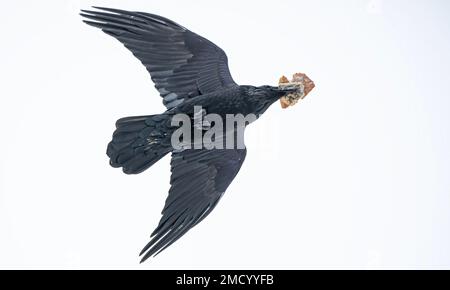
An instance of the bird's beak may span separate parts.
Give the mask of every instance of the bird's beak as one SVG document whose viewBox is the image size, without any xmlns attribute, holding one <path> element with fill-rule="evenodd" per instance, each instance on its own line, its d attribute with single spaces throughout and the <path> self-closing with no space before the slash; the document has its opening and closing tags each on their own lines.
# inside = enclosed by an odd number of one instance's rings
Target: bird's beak
<svg viewBox="0 0 450 290">
<path fill-rule="evenodd" d="M 294 93 L 295 92 L 299 89 L 297 85 L 293 84 L 289 84 L 281 86 L 280 86 L 278 90 L 281 92 L 285 92 L 286 94 L 290 93 Z"/>
<path fill-rule="evenodd" d="M 288 98 L 285 96 L 292 95 L 297 94 L 297 93 L 299 90 L 298 86 L 292 85 L 286 85 L 284 86 L 279 88 L 278 90 L 281 96 L 279 100 L 280 100 L 281 107 L 284 109 L 292 105 Z"/>
</svg>

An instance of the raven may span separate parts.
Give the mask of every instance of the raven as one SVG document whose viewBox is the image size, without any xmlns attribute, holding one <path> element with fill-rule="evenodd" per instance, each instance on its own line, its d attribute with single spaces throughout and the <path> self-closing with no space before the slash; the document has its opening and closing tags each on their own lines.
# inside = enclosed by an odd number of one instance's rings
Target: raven
<svg viewBox="0 0 450 290">
<path fill-rule="evenodd" d="M 314 87 L 314 83 L 304 74 L 299 82 L 289 82 L 284 79 L 278 87 L 268 86 L 240 86 L 234 82 L 229 71 L 227 57 L 222 49 L 203 37 L 168 19 L 154 14 L 99 7 L 92 7 L 97 10 L 81 10 L 80 15 L 85 18 L 84 22 L 99 29 L 120 41 L 141 61 L 148 71 L 167 109 L 163 114 L 129 117 L 119 119 L 111 141 L 106 149 L 112 167 L 121 167 L 125 174 L 136 174 L 144 171 L 168 153 L 172 154 L 170 188 L 159 224 L 151 235 L 151 240 L 140 253 L 141 263 L 151 256 L 155 256 L 169 246 L 202 220 L 212 211 L 240 169 L 246 155 L 246 148 L 239 148 L 234 142 L 231 148 L 199 148 L 186 147 L 175 149 L 171 138 L 175 129 L 171 121 L 176 114 L 185 114 L 191 119 L 195 117 L 195 106 L 201 106 L 202 110 L 201 114 L 215 114 L 225 119 L 231 114 L 254 115 L 258 118 L 273 103 L 284 98 L 283 109 L 288 99 L 303 97 Z M 227 138 L 223 132 L 217 138 L 225 142 Z M 234 137 L 239 128 L 233 126 L 231 135 Z M 202 126 L 198 128 L 203 134 L 208 129 Z"/>
</svg>

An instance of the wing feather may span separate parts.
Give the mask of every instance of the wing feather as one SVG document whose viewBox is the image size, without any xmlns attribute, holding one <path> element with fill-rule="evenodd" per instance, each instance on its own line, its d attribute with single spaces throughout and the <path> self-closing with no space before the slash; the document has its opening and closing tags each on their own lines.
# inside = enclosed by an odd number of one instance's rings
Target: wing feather
<svg viewBox="0 0 450 290">
<path fill-rule="evenodd" d="M 162 212 L 162 217 L 157 227 L 151 235 L 152 239 L 141 251 L 142 258 L 141 263 L 152 255 L 156 255 L 174 242 L 202 220 L 212 211 L 238 172 L 245 158 L 246 153 L 246 149 L 227 150 L 229 149 L 199 150 L 192 149 L 172 154 L 171 169 L 172 173 L 171 180 L 171 187 Z"/>
<path fill-rule="evenodd" d="M 138 58 L 148 71 L 163 100 L 164 105 L 169 109 L 190 98 L 224 88 L 237 86 L 230 73 L 226 54 L 221 48 L 208 40 L 192 32 L 180 25 L 166 18 L 153 14 L 141 12 L 134 12 L 110 8 L 94 7 L 99 10 L 81 10 L 81 15 L 85 18 L 84 22 L 98 28 L 117 39 L 122 43 Z"/>
</svg>

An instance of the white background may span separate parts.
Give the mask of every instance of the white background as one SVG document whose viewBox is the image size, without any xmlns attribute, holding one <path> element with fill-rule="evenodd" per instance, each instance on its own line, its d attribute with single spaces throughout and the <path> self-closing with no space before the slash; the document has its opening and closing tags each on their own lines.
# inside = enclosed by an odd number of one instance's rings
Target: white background
<svg viewBox="0 0 450 290">
<path fill-rule="evenodd" d="M 146 1 L 10 1 L 3 3 L 1 16 L 0 91 L 0 268 L 297 268 L 449 268 L 450 264 L 450 22 L 450 3 L 446 1 L 209 1 Z M 142 265 L 138 264 L 138 253 L 157 224 L 169 186 L 169 156 L 141 175 L 129 176 L 109 166 L 105 151 L 117 119 L 121 117 L 162 112 L 164 107 L 144 67 L 118 41 L 96 29 L 82 23 L 77 11 L 92 5 L 104 6 L 156 13 L 172 19 L 215 42 L 227 52 L 234 79 L 240 84 L 275 85 L 282 74 L 305 72 L 316 82 L 316 88 L 299 104 L 284 111 L 276 103 L 249 130 L 247 138 L 248 155 L 241 171 L 211 215 L 163 253 Z"/>
</svg>

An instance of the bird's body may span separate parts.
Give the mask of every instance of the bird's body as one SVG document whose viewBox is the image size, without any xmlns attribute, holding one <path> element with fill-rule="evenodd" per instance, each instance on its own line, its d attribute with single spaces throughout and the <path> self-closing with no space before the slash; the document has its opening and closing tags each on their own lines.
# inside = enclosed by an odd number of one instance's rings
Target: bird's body
<svg viewBox="0 0 450 290">
<path fill-rule="evenodd" d="M 232 116 L 240 115 L 245 116 L 254 115 L 256 120 L 269 106 L 287 94 L 296 94 L 298 87 L 246 86 L 239 86 L 233 80 L 229 71 L 226 54 L 215 44 L 172 21 L 158 15 L 107 8 L 97 8 L 101 11 L 92 11 L 82 10 L 81 15 L 90 20 L 84 20 L 87 24 L 100 28 L 123 43 L 147 68 L 167 110 L 162 114 L 121 118 L 116 123 L 116 129 L 106 151 L 112 167 L 121 167 L 126 174 L 137 174 L 147 169 L 167 154 L 172 152 L 170 190 L 159 224 L 152 234 L 152 240 L 142 249 L 143 261 L 165 249 L 202 220 L 210 213 L 238 172 L 246 156 L 246 149 L 238 146 L 238 142 L 234 142 L 231 146 L 209 148 L 205 145 L 200 147 L 187 147 L 175 148 L 172 137 L 177 129 L 173 124 L 174 117 L 182 115 L 194 122 L 188 126 L 188 131 L 201 131 L 201 137 L 206 136 L 212 125 L 197 127 L 195 120 L 197 116 L 195 109 L 201 107 L 201 114 L 219 116 L 225 123 Z M 213 140 L 229 140 L 227 132 L 232 132 L 233 138 L 251 122 L 245 122 L 215 134 Z"/>
<path fill-rule="evenodd" d="M 253 114 L 259 116 L 264 113 L 267 108 L 285 94 L 284 92 L 280 92 L 277 88 L 267 87 L 263 89 L 252 86 L 238 86 L 235 87 L 224 89 L 196 97 L 187 101 L 172 109 L 174 111 L 172 112 L 189 114 L 193 112 L 194 106 L 201 106 L 208 113 L 213 114 L 217 114 L 224 118 L 226 117 L 226 114 L 240 114 L 244 115 Z"/>
</svg>

